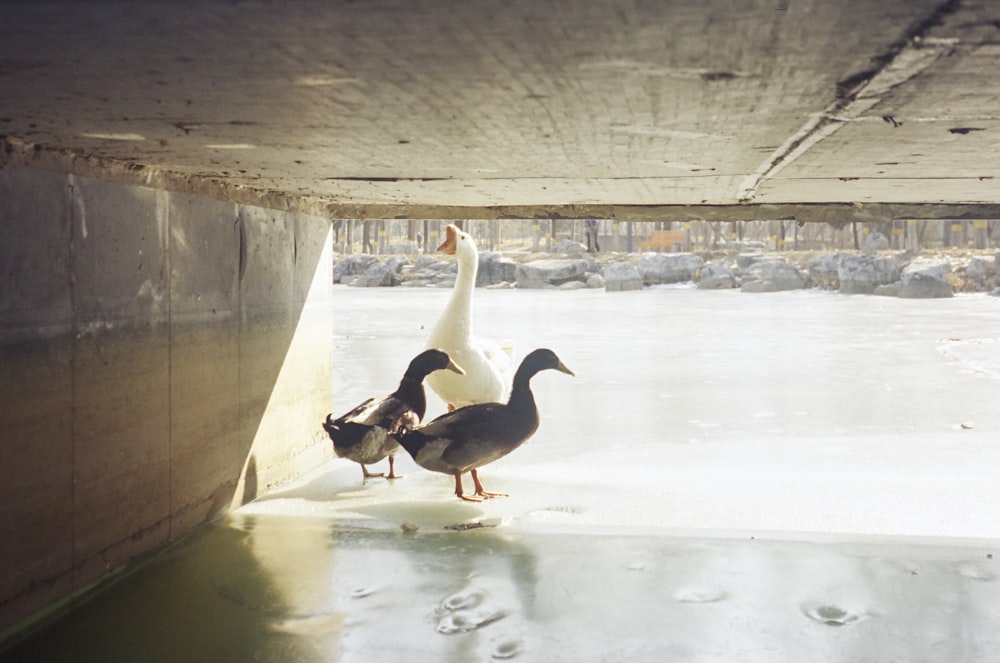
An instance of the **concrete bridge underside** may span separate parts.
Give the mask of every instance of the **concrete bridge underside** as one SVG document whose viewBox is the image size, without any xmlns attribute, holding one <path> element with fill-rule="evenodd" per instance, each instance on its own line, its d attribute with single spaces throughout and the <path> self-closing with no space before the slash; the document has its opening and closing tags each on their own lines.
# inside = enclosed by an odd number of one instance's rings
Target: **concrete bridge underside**
<svg viewBox="0 0 1000 663">
<path fill-rule="evenodd" d="M 884 220 L 896 218 L 1000 218 L 1000 3 L 984 0 L 674 0 L 662 2 L 595 0 L 260 2 L 0 2 L 0 446 L 0 630 L 327 457 L 319 423 L 331 403 L 330 218 L 528 218 Z"/>
</svg>

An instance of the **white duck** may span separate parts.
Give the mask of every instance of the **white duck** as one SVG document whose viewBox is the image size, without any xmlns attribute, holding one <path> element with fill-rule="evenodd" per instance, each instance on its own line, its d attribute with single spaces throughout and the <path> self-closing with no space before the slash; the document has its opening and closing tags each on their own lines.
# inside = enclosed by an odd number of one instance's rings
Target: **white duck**
<svg viewBox="0 0 1000 663">
<path fill-rule="evenodd" d="M 475 403 L 504 401 L 514 368 L 511 346 L 476 337 L 472 332 L 473 322 L 472 300 L 478 268 L 478 251 L 471 236 L 450 223 L 446 228 L 446 238 L 437 251 L 457 256 L 458 266 L 457 276 L 452 295 L 442 315 L 428 338 L 426 348 L 438 348 L 444 351 L 466 371 L 464 375 L 439 370 L 425 378 L 428 385 L 448 406 L 449 411 Z"/>
</svg>

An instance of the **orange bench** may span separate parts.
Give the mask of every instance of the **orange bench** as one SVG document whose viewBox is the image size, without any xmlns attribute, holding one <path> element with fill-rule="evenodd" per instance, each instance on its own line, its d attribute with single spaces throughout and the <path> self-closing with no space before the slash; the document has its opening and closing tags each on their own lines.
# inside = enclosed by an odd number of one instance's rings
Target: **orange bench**
<svg viewBox="0 0 1000 663">
<path fill-rule="evenodd" d="M 654 230 L 650 239 L 639 243 L 640 248 L 647 249 L 670 248 L 675 244 L 683 243 L 684 237 L 684 230 Z"/>
</svg>

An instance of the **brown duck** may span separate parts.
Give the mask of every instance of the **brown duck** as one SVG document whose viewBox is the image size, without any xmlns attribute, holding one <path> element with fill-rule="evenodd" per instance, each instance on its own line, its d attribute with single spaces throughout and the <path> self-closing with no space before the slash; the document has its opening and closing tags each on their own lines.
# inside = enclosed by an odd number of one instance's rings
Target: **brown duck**
<svg viewBox="0 0 1000 663">
<path fill-rule="evenodd" d="M 441 350 L 429 349 L 416 356 L 410 363 L 395 392 L 381 398 L 370 398 L 335 420 L 329 414 L 323 426 L 333 443 L 336 455 L 360 463 L 364 478 L 383 476 L 388 479 L 400 478 L 394 472 L 394 455 L 399 445 L 395 436 L 402 427 L 411 428 L 421 421 L 426 411 L 426 397 L 423 385 L 424 378 L 433 371 L 447 369 L 460 374 L 464 371 Z M 389 473 L 370 473 L 365 466 L 379 461 L 389 457 Z"/>
</svg>

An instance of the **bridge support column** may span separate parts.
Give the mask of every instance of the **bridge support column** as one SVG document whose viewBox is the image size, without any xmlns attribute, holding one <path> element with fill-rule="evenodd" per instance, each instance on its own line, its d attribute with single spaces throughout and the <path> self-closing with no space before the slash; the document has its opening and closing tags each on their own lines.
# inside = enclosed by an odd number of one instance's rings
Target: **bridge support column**
<svg viewBox="0 0 1000 663">
<path fill-rule="evenodd" d="M 39 609 L 95 581 L 133 557 L 164 544 L 318 464 L 331 453 L 320 423 L 332 404 L 331 228 L 327 219 L 10 164 L 0 170 L 0 550 L 0 632 Z"/>
</svg>

